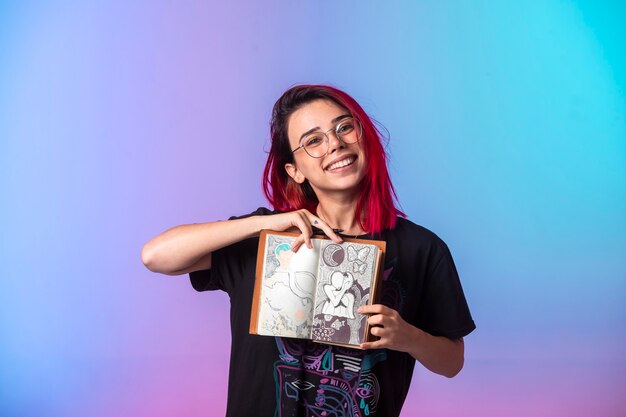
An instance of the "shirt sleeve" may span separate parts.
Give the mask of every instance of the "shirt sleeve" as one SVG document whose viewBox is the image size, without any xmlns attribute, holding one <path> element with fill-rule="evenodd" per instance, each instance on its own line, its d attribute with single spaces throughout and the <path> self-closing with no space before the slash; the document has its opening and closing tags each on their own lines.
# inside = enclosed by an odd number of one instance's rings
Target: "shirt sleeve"
<svg viewBox="0 0 626 417">
<path fill-rule="evenodd" d="M 441 239 L 437 239 L 430 256 L 421 298 L 421 305 L 418 323 L 418 327 L 435 336 L 444 336 L 452 339 L 456 339 L 466 336 L 476 328 L 470 312 L 450 250 Z"/>
<path fill-rule="evenodd" d="M 194 271 L 189 273 L 190 281 L 192 286 L 195 290 L 200 292 L 204 291 L 217 290 L 221 288 L 212 278 L 211 268 L 205 270 Z"/>
<path fill-rule="evenodd" d="M 206 291 L 221 290 L 229 293 L 235 284 L 237 279 L 242 273 L 241 266 L 250 264 L 241 259 L 241 256 L 256 256 L 256 251 L 254 250 L 258 245 L 258 238 L 249 238 L 212 252 L 210 269 L 195 271 L 189 273 L 190 281 L 193 288 L 197 291 Z M 277 211 L 272 211 L 264 207 L 261 207 L 251 213 L 240 216 L 232 216 L 228 220 L 240 219 L 258 215 L 268 215 L 280 213 Z"/>
</svg>

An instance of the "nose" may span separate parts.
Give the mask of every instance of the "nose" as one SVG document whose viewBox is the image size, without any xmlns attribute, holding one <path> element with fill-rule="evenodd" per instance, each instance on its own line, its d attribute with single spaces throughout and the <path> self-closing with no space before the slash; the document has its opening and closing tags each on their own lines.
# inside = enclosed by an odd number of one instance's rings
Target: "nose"
<svg viewBox="0 0 626 417">
<path fill-rule="evenodd" d="M 328 143 L 329 148 L 327 153 L 330 154 L 334 152 L 335 150 L 340 149 L 345 147 L 345 143 L 339 136 L 336 131 L 335 132 L 334 130 L 327 133 Z"/>
</svg>

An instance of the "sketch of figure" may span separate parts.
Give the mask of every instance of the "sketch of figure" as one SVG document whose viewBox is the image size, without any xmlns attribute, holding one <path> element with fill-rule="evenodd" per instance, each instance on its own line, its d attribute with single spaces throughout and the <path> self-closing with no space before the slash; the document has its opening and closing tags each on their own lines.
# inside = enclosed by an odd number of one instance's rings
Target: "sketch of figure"
<svg viewBox="0 0 626 417">
<path fill-rule="evenodd" d="M 355 298 L 353 294 L 347 292 L 352 286 L 354 282 L 354 276 L 349 272 L 334 271 L 330 277 L 330 284 L 324 285 L 324 292 L 328 298 L 324 304 L 322 311 L 323 314 L 354 319 L 354 306 Z"/>
<path fill-rule="evenodd" d="M 291 261 L 294 255 L 290 245 L 285 242 L 277 246 L 274 252 L 279 264 L 271 276 L 264 281 L 265 291 L 265 300 L 269 308 L 289 323 L 288 327 L 295 326 L 304 328 L 296 330 L 297 336 L 303 336 L 299 333 L 308 331 L 310 316 L 313 304 L 313 291 L 315 284 L 315 276 L 307 271 L 294 271 L 291 266 Z"/>
</svg>

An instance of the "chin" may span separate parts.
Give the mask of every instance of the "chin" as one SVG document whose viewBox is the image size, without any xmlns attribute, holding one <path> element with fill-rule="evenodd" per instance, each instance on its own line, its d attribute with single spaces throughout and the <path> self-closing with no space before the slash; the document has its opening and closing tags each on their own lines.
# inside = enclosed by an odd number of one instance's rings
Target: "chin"
<svg viewBox="0 0 626 417">
<path fill-rule="evenodd" d="M 362 183 L 362 178 L 361 180 L 345 181 L 340 181 L 333 184 L 327 188 L 328 191 L 339 192 L 348 192 L 359 191 L 361 187 Z"/>
</svg>

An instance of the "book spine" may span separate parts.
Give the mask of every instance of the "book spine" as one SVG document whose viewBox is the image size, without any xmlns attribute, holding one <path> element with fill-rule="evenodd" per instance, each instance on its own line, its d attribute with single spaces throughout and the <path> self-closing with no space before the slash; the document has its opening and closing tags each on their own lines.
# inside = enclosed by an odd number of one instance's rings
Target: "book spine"
<svg viewBox="0 0 626 417">
<path fill-rule="evenodd" d="M 256 267 L 256 274 L 253 298 L 251 309 L 249 332 L 251 334 L 258 334 L 258 328 L 259 312 L 263 279 L 264 271 L 264 264 L 266 244 L 266 236 L 267 232 L 264 230 L 260 233 Z"/>
</svg>

